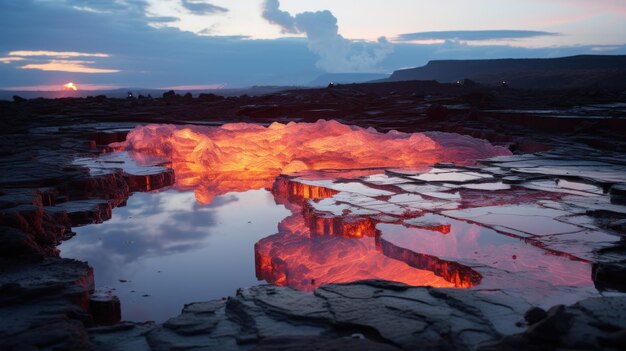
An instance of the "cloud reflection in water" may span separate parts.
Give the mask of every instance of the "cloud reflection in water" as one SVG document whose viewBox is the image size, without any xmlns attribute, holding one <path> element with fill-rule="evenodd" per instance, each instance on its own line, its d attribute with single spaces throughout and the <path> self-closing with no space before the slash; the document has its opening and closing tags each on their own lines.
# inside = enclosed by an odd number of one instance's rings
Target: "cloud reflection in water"
<svg viewBox="0 0 626 351">
<path fill-rule="evenodd" d="M 136 193 L 128 201 L 127 206 L 114 209 L 113 218 L 101 225 L 92 225 L 76 228 L 77 235 L 60 246 L 62 256 L 85 260 L 94 268 L 96 285 L 115 288 L 122 302 L 123 320 L 163 320 L 179 313 L 183 305 L 192 301 L 213 299 L 232 294 L 237 287 L 257 284 L 254 268 L 254 243 L 264 237 L 276 232 L 276 224 L 290 213 L 280 205 L 276 205 L 271 194 L 263 189 L 219 196 L 209 205 L 198 205 L 192 191 L 182 192 L 168 190 L 160 193 Z"/>
</svg>

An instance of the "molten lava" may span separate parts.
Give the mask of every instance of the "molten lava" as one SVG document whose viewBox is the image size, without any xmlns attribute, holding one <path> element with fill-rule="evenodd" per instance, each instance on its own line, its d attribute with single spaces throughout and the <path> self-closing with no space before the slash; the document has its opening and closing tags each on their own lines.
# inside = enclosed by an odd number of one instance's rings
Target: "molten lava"
<svg viewBox="0 0 626 351">
<path fill-rule="evenodd" d="M 436 132 L 422 133 L 404 133 L 395 131 L 380 133 L 373 129 L 345 125 L 335 121 L 320 120 L 315 123 L 273 123 L 268 127 L 245 123 L 226 124 L 220 127 L 160 125 L 150 125 L 137 127 L 130 132 L 125 142 L 112 144 L 115 149 L 134 151 L 162 156 L 173 162 L 178 187 L 184 189 L 195 189 L 200 203 L 208 203 L 217 195 L 232 191 L 240 191 L 271 186 L 274 178 L 280 174 L 292 174 L 305 171 L 325 169 L 354 169 L 392 167 L 415 167 L 433 164 L 437 162 L 454 162 L 460 164 L 472 164 L 478 159 L 511 154 L 505 148 L 492 145 L 485 141 L 457 134 Z"/>
<path fill-rule="evenodd" d="M 77 91 L 78 89 L 76 85 L 73 82 L 69 82 L 63 85 L 64 90 L 68 90 Z"/>
</svg>

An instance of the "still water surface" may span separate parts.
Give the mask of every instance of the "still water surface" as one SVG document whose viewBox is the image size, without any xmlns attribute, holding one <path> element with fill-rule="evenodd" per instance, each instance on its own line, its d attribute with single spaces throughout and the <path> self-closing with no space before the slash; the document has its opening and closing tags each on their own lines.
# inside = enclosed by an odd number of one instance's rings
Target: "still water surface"
<svg viewBox="0 0 626 351">
<path fill-rule="evenodd" d="M 281 205 L 277 205 L 271 193 L 262 189 L 218 196 L 210 205 L 199 205 L 192 191 L 181 192 L 174 190 L 149 193 L 135 193 L 128 201 L 126 206 L 113 209 L 113 218 L 105 223 L 74 228 L 77 235 L 60 246 L 62 256 L 87 261 L 94 269 L 96 287 L 111 287 L 122 302 L 122 320 L 142 321 L 146 320 L 163 321 L 180 313 L 185 303 L 215 299 L 234 294 L 237 288 L 259 284 L 255 275 L 254 244 L 262 238 L 277 232 L 277 224 L 291 213 Z"/>
</svg>

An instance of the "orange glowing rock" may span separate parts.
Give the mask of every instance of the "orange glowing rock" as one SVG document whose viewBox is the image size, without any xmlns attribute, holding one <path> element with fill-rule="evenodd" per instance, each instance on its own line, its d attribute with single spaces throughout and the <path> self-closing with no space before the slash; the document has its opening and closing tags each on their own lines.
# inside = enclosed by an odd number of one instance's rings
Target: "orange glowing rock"
<svg viewBox="0 0 626 351">
<path fill-rule="evenodd" d="M 78 89 L 76 85 L 73 82 L 69 82 L 63 85 L 64 90 L 68 90 L 77 91 Z"/>
<path fill-rule="evenodd" d="M 427 168 L 436 162 L 474 163 L 477 159 L 509 154 L 508 150 L 470 137 L 447 133 L 379 133 L 372 129 L 348 126 L 332 121 L 319 121 L 315 123 L 272 124 L 269 128 L 251 124 L 228 124 L 221 127 L 150 125 L 133 129 L 126 142 L 113 144 L 113 148 L 135 151 L 133 158 L 161 156 L 170 161 L 176 176 L 176 188 L 193 189 L 199 203 L 208 205 L 219 194 L 262 188 L 271 189 L 276 203 L 283 205 L 293 213 L 278 224 L 278 233 L 258 241 L 254 247 L 256 276 L 269 283 L 310 291 L 323 284 L 372 279 L 384 279 L 414 285 L 444 287 L 497 289 L 505 285 L 523 289 L 530 286 L 541 296 L 541 287 L 553 284 L 565 286 L 586 286 L 590 284 L 590 263 L 571 257 L 563 257 L 515 238 L 502 235 L 493 230 L 439 215 L 427 214 L 402 207 L 390 199 L 397 199 L 401 188 L 365 185 L 355 179 L 384 167 L 399 168 Z M 490 198 L 482 193 L 462 197 L 468 206 L 503 204 L 532 199 L 514 189 L 512 194 Z M 517 272 L 515 279 L 509 278 L 509 272 Z M 338 170 L 347 170 L 352 176 L 346 176 Z"/>
<path fill-rule="evenodd" d="M 319 199 L 328 198 L 338 193 L 338 191 L 319 186 L 298 182 L 294 182 L 287 177 L 281 176 L 275 179 L 272 188 L 272 193 L 278 198 L 282 200 L 281 203 L 289 202 L 291 198 L 301 204 L 304 200 L 313 199 Z"/>
<path fill-rule="evenodd" d="M 380 133 L 373 129 L 345 125 L 335 121 L 320 120 L 315 123 L 273 123 L 268 127 L 245 123 L 226 124 L 220 127 L 160 125 L 155 124 L 137 127 L 129 133 L 126 142 L 111 144 L 117 150 L 130 150 L 162 156 L 171 161 L 176 174 L 177 186 L 184 189 L 196 189 L 201 203 L 209 203 L 214 196 L 230 191 L 240 191 L 264 187 L 270 187 L 275 177 L 281 174 L 324 169 L 354 169 L 392 167 L 415 167 L 433 164 L 437 162 L 455 162 L 459 164 L 471 164 L 478 159 L 511 154 L 505 148 L 491 145 L 486 141 L 451 133 L 432 132 L 426 133 L 403 133 L 395 131 Z"/>
</svg>

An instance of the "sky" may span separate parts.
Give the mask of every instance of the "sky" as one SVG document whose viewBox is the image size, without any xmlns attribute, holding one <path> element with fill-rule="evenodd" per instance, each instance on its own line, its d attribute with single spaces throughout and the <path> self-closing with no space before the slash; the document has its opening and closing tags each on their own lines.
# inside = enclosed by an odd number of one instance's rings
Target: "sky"
<svg viewBox="0 0 626 351">
<path fill-rule="evenodd" d="M 304 85 L 325 73 L 390 73 L 397 69 L 425 65 L 429 60 L 542 57 L 555 57 L 582 54 L 626 54 L 626 0 L 367 0 L 140 0 L 0 0 L 0 89 L 55 90 L 71 80 L 83 90 L 125 87 L 190 89 L 195 88 L 233 88 L 257 85 Z"/>
</svg>

